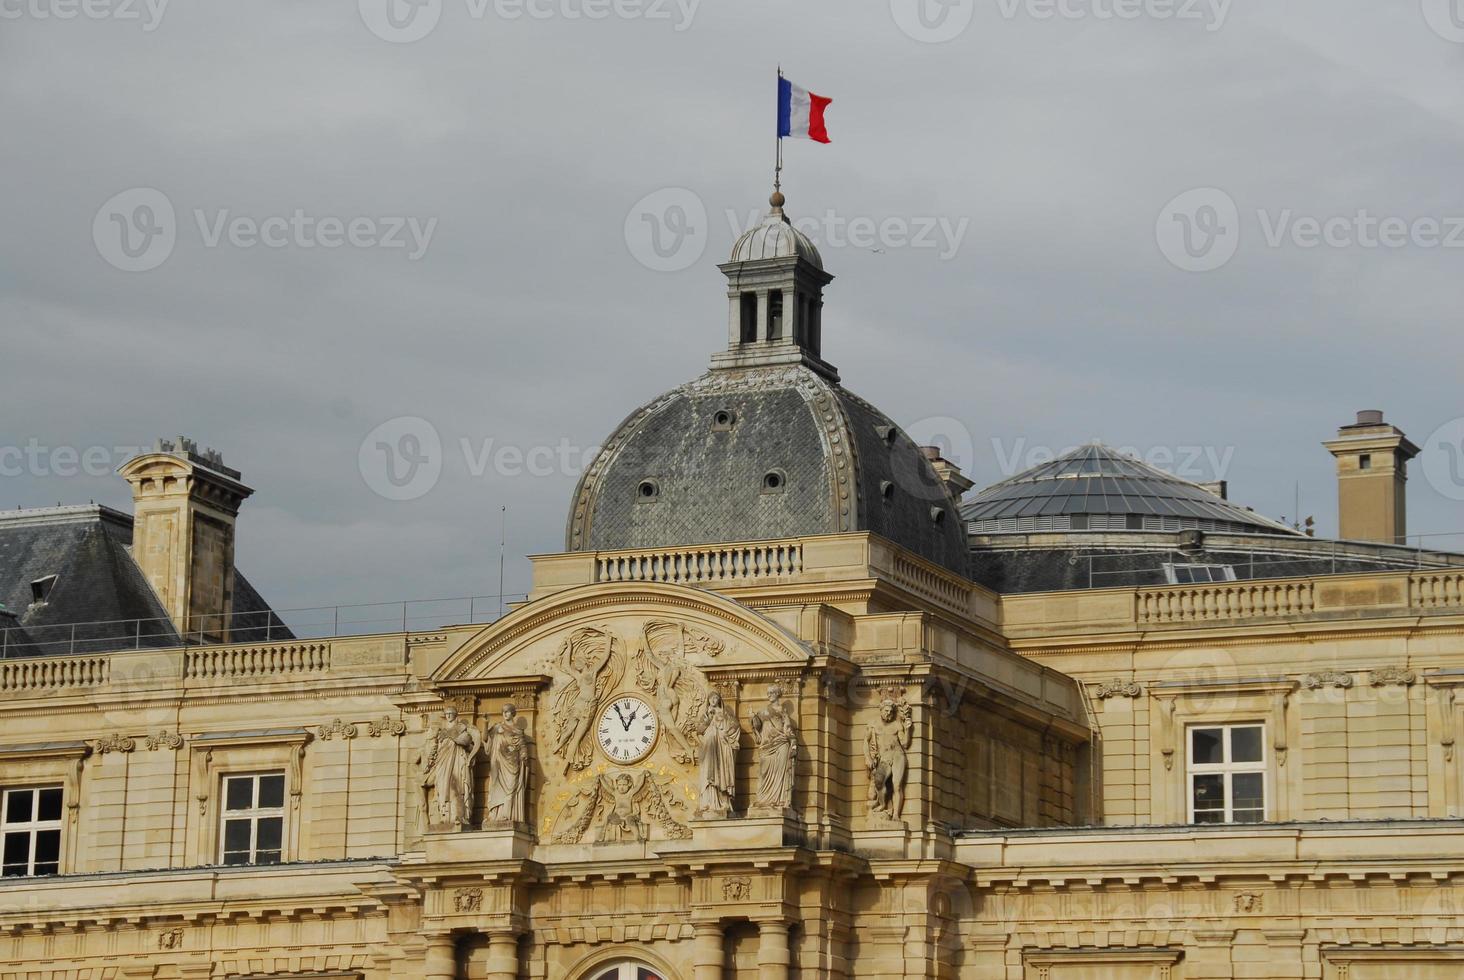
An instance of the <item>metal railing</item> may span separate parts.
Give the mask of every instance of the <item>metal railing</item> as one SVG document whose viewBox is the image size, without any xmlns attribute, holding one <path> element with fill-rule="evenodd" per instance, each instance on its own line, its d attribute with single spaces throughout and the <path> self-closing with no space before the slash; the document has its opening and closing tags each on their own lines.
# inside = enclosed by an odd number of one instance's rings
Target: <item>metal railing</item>
<svg viewBox="0 0 1464 980">
<path fill-rule="evenodd" d="M 0 660 L 20 657 L 55 656 L 134 649 L 184 647 L 367 635 L 377 633 L 426 631 L 452 625 L 486 624 L 497 620 L 507 604 L 527 599 L 524 593 L 436 598 L 243 612 L 213 617 L 182 631 L 168 618 L 113 620 L 0 627 Z"/>
</svg>

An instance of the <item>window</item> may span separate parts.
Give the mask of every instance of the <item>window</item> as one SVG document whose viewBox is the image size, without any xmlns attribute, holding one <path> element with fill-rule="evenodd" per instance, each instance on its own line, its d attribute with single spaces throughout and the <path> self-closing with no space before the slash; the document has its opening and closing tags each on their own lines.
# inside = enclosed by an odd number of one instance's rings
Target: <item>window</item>
<svg viewBox="0 0 1464 980">
<path fill-rule="evenodd" d="M 739 334 L 740 342 L 745 344 L 754 342 L 757 338 L 757 317 L 758 299 L 756 293 L 746 292 L 740 296 L 740 317 Z"/>
<path fill-rule="evenodd" d="M 1233 566 L 1201 564 L 1175 564 L 1165 563 L 1164 568 L 1167 580 L 1171 584 L 1187 584 L 1234 581 L 1236 577 Z"/>
<path fill-rule="evenodd" d="M 31 583 L 32 599 L 33 603 L 39 603 L 46 602 L 57 580 L 57 576 L 53 574 L 36 580 Z"/>
<path fill-rule="evenodd" d="M 769 324 L 768 339 L 772 341 L 779 341 L 783 339 L 783 294 L 781 290 L 770 290 L 768 304 L 768 318 Z"/>
<path fill-rule="evenodd" d="M 1359 457 L 1359 469 L 1364 471 L 1372 469 L 1372 461 L 1371 454 L 1361 454 Z"/>
<path fill-rule="evenodd" d="M 594 980 L 662 980 L 661 974 L 652 969 L 640 964 L 627 962 L 609 967 L 594 974 Z"/>
<path fill-rule="evenodd" d="M 58 874 L 62 815 L 62 789 L 58 787 L 4 789 L 0 812 L 0 830 L 3 834 L 3 877 L 53 875 Z"/>
<path fill-rule="evenodd" d="M 1192 823 L 1255 823 L 1265 820 L 1265 748 L 1264 725 L 1249 724 L 1189 728 L 1190 819 Z"/>
<path fill-rule="evenodd" d="M 247 774 L 223 777 L 222 863 L 226 865 L 275 864 L 282 860 L 282 845 L 284 826 L 284 775 L 280 773 Z"/>
</svg>

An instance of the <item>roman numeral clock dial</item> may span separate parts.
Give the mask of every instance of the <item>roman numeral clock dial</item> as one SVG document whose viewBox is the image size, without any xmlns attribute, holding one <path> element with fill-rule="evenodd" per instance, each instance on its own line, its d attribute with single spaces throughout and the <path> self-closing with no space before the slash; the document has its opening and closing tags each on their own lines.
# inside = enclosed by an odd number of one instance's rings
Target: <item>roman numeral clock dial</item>
<svg viewBox="0 0 1464 980">
<path fill-rule="evenodd" d="M 633 695 L 623 695 L 616 698 L 601 712 L 596 729 L 598 743 L 602 751 L 611 761 L 621 764 L 635 763 L 648 756 L 654 747 L 658 733 L 658 721 L 652 708 L 644 699 Z"/>
</svg>

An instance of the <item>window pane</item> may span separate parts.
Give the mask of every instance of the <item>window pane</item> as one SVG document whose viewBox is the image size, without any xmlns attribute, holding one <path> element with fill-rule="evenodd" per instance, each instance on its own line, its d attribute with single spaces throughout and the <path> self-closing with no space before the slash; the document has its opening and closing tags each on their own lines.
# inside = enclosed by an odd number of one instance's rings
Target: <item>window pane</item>
<svg viewBox="0 0 1464 980">
<path fill-rule="evenodd" d="M 1230 762 L 1260 762 L 1263 756 L 1263 750 L 1262 727 L 1240 727 L 1231 729 L 1231 753 Z"/>
<path fill-rule="evenodd" d="M 1264 810 L 1264 800 L 1263 773 L 1237 773 L 1232 776 L 1232 807 L 1236 810 Z"/>
<path fill-rule="evenodd" d="M 1175 582 L 1179 584 L 1188 584 L 1193 581 L 1192 570 L 1184 566 L 1177 566 L 1173 569 Z"/>
<path fill-rule="evenodd" d="M 1263 822 L 1264 818 L 1263 810 L 1235 810 L 1233 813 L 1233 823 L 1258 823 Z"/>
<path fill-rule="evenodd" d="M 1201 812 L 1217 810 L 1221 812 L 1223 819 L 1224 801 L 1224 777 L 1220 774 L 1208 774 L 1193 777 L 1193 805 L 1197 821 Z"/>
<path fill-rule="evenodd" d="M 223 863 L 226 865 L 246 865 L 250 863 L 250 854 L 246 851 L 240 851 L 236 852 L 225 852 Z"/>
<path fill-rule="evenodd" d="M 253 785 L 254 781 L 252 777 L 237 777 L 225 779 L 226 810 L 243 810 L 253 808 Z"/>
<path fill-rule="evenodd" d="M 283 805 L 284 785 L 284 774 L 265 775 L 259 778 L 259 796 L 257 805 L 262 808 L 279 807 Z"/>
<path fill-rule="evenodd" d="M 31 821 L 34 792 L 29 790 L 7 792 L 6 801 L 5 819 L 7 823 L 22 823 Z"/>
<path fill-rule="evenodd" d="M 54 865 L 59 861 L 60 841 L 60 830 L 55 830 L 40 831 L 36 834 L 34 859 L 37 865 L 37 873 L 42 873 L 39 867 L 42 863 Z"/>
<path fill-rule="evenodd" d="M 637 980 L 663 980 L 660 976 L 649 969 L 643 968 L 638 968 L 637 973 Z"/>
<path fill-rule="evenodd" d="M 19 865 L 23 869 L 18 873 L 25 874 L 25 866 L 29 863 L 30 847 L 30 834 L 26 832 L 12 832 L 4 835 L 3 854 L 3 863 L 8 868 L 13 865 Z M 12 873 L 7 870 L 7 874 Z"/>
<path fill-rule="evenodd" d="M 1192 760 L 1196 765 L 1223 763 L 1223 729 L 1205 729 L 1192 729 L 1191 735 L 1192 741 Z"/>
<path fill-rule="evenodd" d="M 1224 810 L 1212 810 L 1204 811 L 1196 810 L 1194 817 L 1194 823 L 1199 824 L 1220 824 L 1224 823 Z"/>
<path fill-rule="evenodd" d="M 257 824 L 256 847 L 261 851 L 270 850 L 277 851 L 281 849 L 282 827 L 282 817 L 260 819 Z"/>
<path fill-rule="evenodd" d="M 224 852 L 248 851 L 251 845 L 250 832 L 250 820 L 239 819 L 237 820 L 226 820 L 224 827 Z"/>
<path fill-rule="evenodd" d="M 281 852 L 277 850 L 271 851 L 259 850 L 256 855 L 255 864 L 278 864 L 281 860 Z"/>
<path fill-rule="evenodd" d="M 29 874 L 27 865 L 21 864 L 16 865 L 6 864 L 0 870 L 0 876 L 6 877 L 25 876 Z"/>
<path fill-rule="evenodd" d="M 599 975 L 595 980 L 618 980 L 620 971 L 618 967 L 606 971 Z"/>
<path fill-rule="evenodd" d="M 62 790 L 58 788 L 47 788 L 39 791 L 38 819 L 44 821 L 52 821 L 61 819 L 62 807 Z"/>
</svg>

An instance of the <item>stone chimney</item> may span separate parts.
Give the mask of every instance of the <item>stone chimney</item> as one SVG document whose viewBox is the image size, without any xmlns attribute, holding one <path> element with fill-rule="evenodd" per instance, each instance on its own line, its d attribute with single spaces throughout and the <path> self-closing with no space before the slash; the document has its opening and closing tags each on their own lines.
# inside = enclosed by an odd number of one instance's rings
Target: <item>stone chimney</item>
<svg viewBox="0 0 1464 980">
<path fill-rule="evenodd" d="M 973 482 L 962 474 L 958 466 L 943 457 L 938 446 L 922 446 L 921 450 L 931 464 L 937 476 L 945 485 L 954 499 L 959 502 L 964 493 L 971 489 Z"/>
<path fill-rule="evenodd" d="M 180 437 L 176 440 L 159 440 L 154 450 L 130 459 L 118 472 L 132 485 L 134 504 L 132 555 L 180 632 L 212 643 L 228 640 L 233 604 L 234 582 L 235 525 L 239 506 L 254 491 L 240 482 L 241 473 L 225 466 L 221 455 L 210 448 L 200 453 L 193 441 Z"/>
<path fill-rule="evenodd" d="M 1384 421 L 1382 410 L 1364 410 L 1357 413 L 1356 422 L 1340 428 L 1336 439 L 1323 443 L 1337 460 L 1340 539 L 1406 544 L 1406 464 L 1420 452 L 1400 429 Z"/>
</svg>

